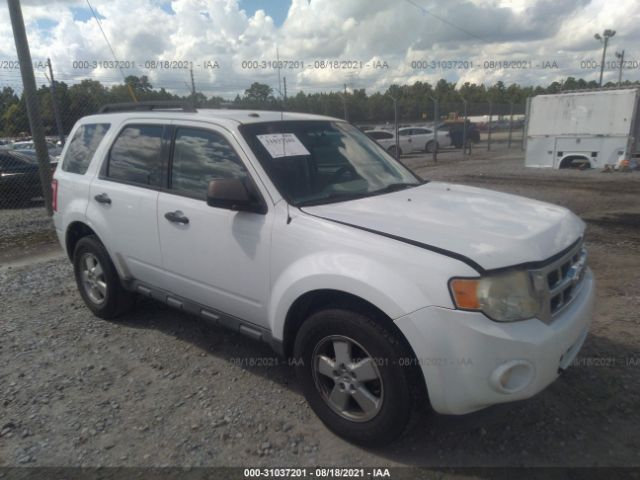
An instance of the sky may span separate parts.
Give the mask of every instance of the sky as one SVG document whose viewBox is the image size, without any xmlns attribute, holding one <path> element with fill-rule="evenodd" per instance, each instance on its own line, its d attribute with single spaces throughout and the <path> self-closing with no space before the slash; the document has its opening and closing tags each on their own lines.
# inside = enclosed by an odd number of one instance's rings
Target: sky
<svg viewBox="0 0 640 480">
<path fill-rule="evenodd" d="M 438 2 L 434 0 L 175 0 L 21 0 L 37 82 L 48 83 L 43 64 L 50 57 L 56 79 L 70 84 L 89 77 L 110 84 L 122 82 L 123 75 L 147 75 L 153 86 L 181 94 L 189 93 L 191 67 L 197 91 L 232 98 L 255 81 L 269 84 L 279 94 L 283 94 L 285 80 L 289 96 L 300 90 L 311 92 L 363 88 L 369 93 L 385 90 L 391 84 L 410 84 L 419 80 L 434 83 L 442 77 L 461 86 L 465 82 L 492 84 L 500 80 L 506 84 L 545 85 L 571 76 L 597 81 L 603 45 L 593 35 L 606 29 L 617 30 L 609 42 L 604 80 L 617 81 L 615 51 L 626 51 L 623 79 L 640 80 L 640 3 L 636 0 L 452 0 Z M 0 3 L 0 87 L 12 86 L 20 91 L 20 72 L 15 67 L 16 54 L 6 0 Z M 113 65 L 114 56 L 120 62 L 121 70 Z M 88 6 L 92 6 L 100 25 Z"/>
</svg>

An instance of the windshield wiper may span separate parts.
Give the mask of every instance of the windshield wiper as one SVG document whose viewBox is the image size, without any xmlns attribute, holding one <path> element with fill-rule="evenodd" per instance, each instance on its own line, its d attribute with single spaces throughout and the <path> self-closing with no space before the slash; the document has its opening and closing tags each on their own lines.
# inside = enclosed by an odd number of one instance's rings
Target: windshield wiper
<svg viewBox="0 0 640 480">
<path fill-rule="evenodd" d="M 333 193 L 327 196 L 319 198 L 313 199 L 308 200 L 296 203 L 295 206 L 300 207 L 308 206 L 321 205 L 327 203 L 331 203 L 351 200 L 365 197 L 371 195 L 371 192 L 362 192 L 355 194 Z"/>
<path fill-rule="evenodd" d="M 418 186 L 421 184 L 419 183 L 414 183 L 399 182 L 395 183 L 392 183 L 378 190 L 369 193 L 374 194 L 388 193 L 402 190 Z"/>
</svg>

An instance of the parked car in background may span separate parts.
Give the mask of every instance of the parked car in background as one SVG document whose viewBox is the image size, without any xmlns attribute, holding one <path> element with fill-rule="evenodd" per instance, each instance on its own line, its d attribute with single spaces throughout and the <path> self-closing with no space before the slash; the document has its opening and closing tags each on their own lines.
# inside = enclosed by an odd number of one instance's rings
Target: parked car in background
<svg viewBox="0 0 640 480">
<path fill-rule="evenodd" d="M 464 132 L 465 124 L 464 120 L 456 120 L 454 121 L 450 121 L 445 123 L 450 135 L 451 143 L 455 148 L 462 148 L 464 140 Z M 467 127 L 466 137 L 469 142 L 476 143 L 480 143 L 480 132 L 476 125 L 472 122 L 466 121 Z"/>
<path fill-rule="evenodd" d="M 364 132 L 368 136 L 374 140 L 390 154 L 395 157 L 396 151 L 396 138 L 393 131 L 385 130 L 369 130 Z M 412 146 L 411 144 L 406 136 L 400 136 L 398 145 L 400 149 L 399 154 L 408 153 L 412 151 Z"/>
<path fill-rule="evenodd" d="M 33 141 L 17 141 L 19 142 L 14 142 L 9 145 L 9 148 L 19 151 L 31 151 L 35 152 L 35 146 Z M 52 157 L 56 157 L 60 155 L 62 150 L 62 147 L 53 142 L 47 141 L 46 143 L 49 154 Z"/>
<path fill-rule="evenodd" d="M 0 150 L 0 203 L 6 206 L 21 206 L 26 204 L 36 197 L 42 197 L 42 191 L 37 161 L 15 150 Z M 57 161 L 50 164 L 53 172 L 57 166 Z"/>
<path fill-rule="evenodd" d="M 435 144 L 433 136 L 433 129 L 424 127 L 407 127 L 399 129 L 399 135 L 400 139 L 405 141 L 408 146 L 402 149 L 404 153 L 417 152 L 425 152 L 429 153 L 434 151 Z M 452 145 L 451 144 L 451 139 L 447 129 L 438 128 L 437 135 L 437 143 L 438 149 Z"/>
</svg>

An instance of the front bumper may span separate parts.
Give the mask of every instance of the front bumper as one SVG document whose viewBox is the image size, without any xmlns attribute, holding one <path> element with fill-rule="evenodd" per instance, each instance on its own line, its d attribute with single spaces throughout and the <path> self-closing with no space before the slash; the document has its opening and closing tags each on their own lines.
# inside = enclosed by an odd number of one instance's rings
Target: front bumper
<svg viewBox="0 0 640 480">
<path fill-rule="evenodd" d="M 435 411 L 445 414 L 462 414 L 472 412 L 492 405 L 531 397 L 542 390 L 556 379 L 560 371 L 571 364 L 585 340 L 593 312 L 595 296 L 595 284 L 592 273 L 589 269 L 585 275 L 583 288 L 570 305 L 548 325 L 537 319 L 507 323 L 494 322 L 482 314 L 438 307 L 427 307 L 399 318 L 395 322 L 411 345 L 424 375 L 431 404 Z"/>
</svg>

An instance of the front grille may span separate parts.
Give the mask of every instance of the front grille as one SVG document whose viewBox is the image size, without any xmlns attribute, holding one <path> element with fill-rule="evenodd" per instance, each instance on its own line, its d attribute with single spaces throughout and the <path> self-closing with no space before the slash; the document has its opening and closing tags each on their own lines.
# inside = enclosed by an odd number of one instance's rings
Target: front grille
<svg viewBox="0 0 640 480">
<path fill-rule="evenodd" d="M 535 287 L 542 298 L 541 311 L 538 316 L 542 321 L 549 322 L 574 300 L 582 286 L 587 264 L 587 253 L 580 241 L 568 252 L 560 258 L 553 261 L 539 269 L 531 271 Z"/>
</svg>

